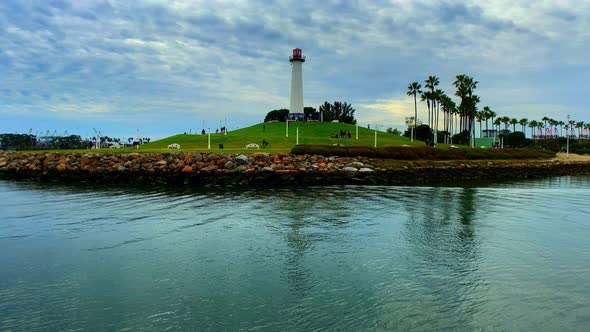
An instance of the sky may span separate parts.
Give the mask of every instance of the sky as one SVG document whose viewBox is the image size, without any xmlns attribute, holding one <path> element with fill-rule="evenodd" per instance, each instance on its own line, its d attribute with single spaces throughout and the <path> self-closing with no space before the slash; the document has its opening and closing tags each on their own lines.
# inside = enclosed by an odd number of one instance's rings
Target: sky
<svg viewBox="0 0 590 332">
<path fill-rule="evenodd" d="M 225 1 L 203 0 L 1 0 L 0 5 L 0 133 L 47 133 L 91 135 L 94 128 L 111 137 L 143 136 L 155 139 L 178 133 L 200 131 L 204 127 L 213 131 L 226 121 L 230 130 L 261 122 L 269 110 L 289 107 L 291 67 L 288 58 L 294 48 L 301 48 L 308 60 L 303 64 L 304 106 L 317 107 L 325 101 L 345 101 L 353 104 L 359 124 L 403 128 L 405 117 L 413 115 L 413 100 L 406 95 L 407 85 L 415 80 L 421 83 L 430 75 L 439 76 L 442 88 L 449 96 L 455 93 L 452 83 L 457 74 L 467 74 L 479 82 L 476 93 L 481 97 L 480 108 L 487 105 L 499 115 L 540 120 L 544 116 L 565 121 L 567 114 L 579 121 L 589 121 L 590 31 L 590 0 L 488 0 L 484 1 L 408 0 L 345 0 Z M 426 104 L 418 104 L 418 119 L 426 119 Z"/>
</svg>

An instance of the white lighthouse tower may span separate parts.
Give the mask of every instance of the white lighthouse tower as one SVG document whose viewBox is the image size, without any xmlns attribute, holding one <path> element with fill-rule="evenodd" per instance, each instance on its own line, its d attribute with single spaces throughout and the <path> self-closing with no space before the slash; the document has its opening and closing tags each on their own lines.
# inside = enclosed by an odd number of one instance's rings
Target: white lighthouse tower
<svg viewBox="0 0 590 332">
<path fill-rule="evenodd" d="M 305 56 L 302 55 L 302 50 L 296 47 L 293 51 L 292 56 L 289 57 L 289 61 L 291 62 L 292 68 L 291 90 L 290 93 L 290 113 L 289 120 L 298 120 L 300 117 L 302 121 L 303 119 L 304 108 L 303 101 L 303 90 L 302 69 L 302 65 L 305 60 Z"/>
</svg>

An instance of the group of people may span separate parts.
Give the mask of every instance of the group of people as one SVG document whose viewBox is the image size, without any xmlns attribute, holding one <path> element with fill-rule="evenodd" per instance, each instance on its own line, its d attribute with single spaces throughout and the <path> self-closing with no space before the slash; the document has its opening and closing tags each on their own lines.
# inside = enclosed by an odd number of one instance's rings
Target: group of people
<svg viewBox="0 0 590 332">
<path fill-rule="evenodd" d="M 330 136 L 333 138 L 340 138 L 342 139 L 347 138 L 351 138 L 352 135 L 351 134 L 349 131 L 341 130 L 340 129 L 339 135 Z"/>
</svg>

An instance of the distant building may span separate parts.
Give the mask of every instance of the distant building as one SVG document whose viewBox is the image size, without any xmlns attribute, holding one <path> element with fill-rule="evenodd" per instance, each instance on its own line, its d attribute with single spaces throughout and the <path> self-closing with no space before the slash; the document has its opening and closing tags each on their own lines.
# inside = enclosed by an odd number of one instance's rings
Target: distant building
<svg viewBox="0 0 590 332">
<path fill-rule="evenodd" d="M 482 131 L 482 137 L 485 138 L 492 138 L 497 137 L 498 133 L 499 132 L 495 129 L 485 129 L 483 130 Z"/>
<path fill-rule="evenodd" d="M 485 129 L 483 130 L 482 131 L 482 138 L 494 138 L 499 136 L 497 135 L 508 135 L 512 132 L 510 130 L 506 129 L 498 131 L 499 130 L 493 129 Z"/>
</svg>

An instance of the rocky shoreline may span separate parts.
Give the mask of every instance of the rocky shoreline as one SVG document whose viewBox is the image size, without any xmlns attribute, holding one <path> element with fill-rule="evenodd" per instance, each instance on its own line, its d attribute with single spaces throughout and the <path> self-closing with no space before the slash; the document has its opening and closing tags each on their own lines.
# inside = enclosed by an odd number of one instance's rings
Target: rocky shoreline
<svg viewBox="0 0 590 332">
<path fill-rule="evenodd" d="M 188 185 L 197 187 L 214 186 L 269 186 L 290 185 L 294 186 L 363 184 L 382 185 L 418 185 L 480 180 L 507 180 L 567 175 L 590 175 L 590 162 L 534 161 L 489 161 L 419 162 L 400 161 L 388 162 L 384 160 L 360 157 L 328 157 L 316 155 L 267 154 L 261 153 L 248 154 L 186 153 L 46 153 L 0 152 L 0 179 L 28 179 L 44 181 L 80 182 L 89 183 L 131 183 Z"/>
</svg>

